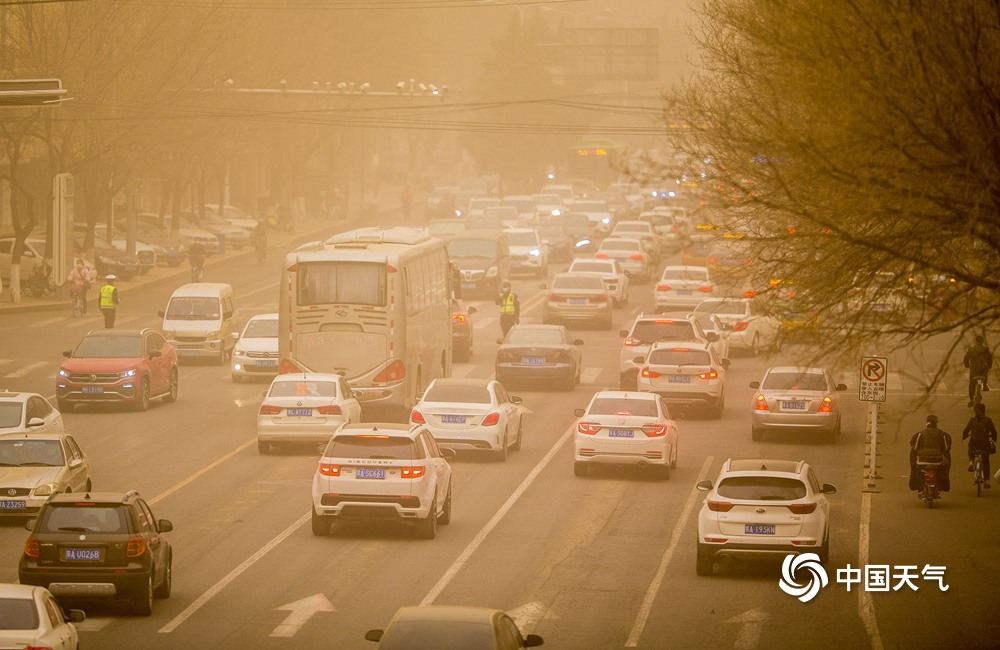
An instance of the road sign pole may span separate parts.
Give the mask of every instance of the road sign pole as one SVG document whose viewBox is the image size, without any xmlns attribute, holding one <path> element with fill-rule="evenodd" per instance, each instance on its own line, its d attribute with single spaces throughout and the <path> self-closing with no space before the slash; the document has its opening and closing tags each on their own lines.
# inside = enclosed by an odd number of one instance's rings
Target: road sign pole
<svg viewBox="0 0 1000 650">
<path fill-rule="evenodd" d="M 874 481 L 878 478 L 882 478 L 877 475 L 877 440 L 878 418 L 879 402 L 873 400 L 870 404 L 869 414 L 870 428 L 870 451 L 869 470 L 867 478 L 867 482 L 863 489 L 863 492 L 876 493 L 881 492 Z"/>
</svg>

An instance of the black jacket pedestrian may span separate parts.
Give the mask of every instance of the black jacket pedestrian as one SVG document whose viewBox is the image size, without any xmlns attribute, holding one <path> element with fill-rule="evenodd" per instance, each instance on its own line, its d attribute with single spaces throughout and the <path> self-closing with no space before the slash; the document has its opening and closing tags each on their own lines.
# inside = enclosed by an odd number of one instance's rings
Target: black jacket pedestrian
<svg viewBox="0 0 1000 650">
<path fill-rule="evenodd" d="M 910 467 L 909 488 L 914 491 L 923 489 L 923 474 L 916 463 L 917 457 L 926 457 L 939 456 L 943 457 L 944 463 L 937 469 L 938 488 L 940 492 L 950 492 L 950 477 L 952 436 L 935 426 L 928 424 L 925 428 L 912 435 L 910 442 Z"/>
</svg>

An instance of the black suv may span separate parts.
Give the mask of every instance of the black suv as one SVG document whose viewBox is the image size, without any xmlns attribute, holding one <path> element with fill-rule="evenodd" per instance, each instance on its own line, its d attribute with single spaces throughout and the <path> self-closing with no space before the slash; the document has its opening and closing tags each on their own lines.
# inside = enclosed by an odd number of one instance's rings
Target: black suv
<svg viewBox="0 0 1000 650">
<path fill-rule="evenodd" d="M 45 587 L 59 599 L 72 600 L 124 599 L 131 601 L 134 613 L 143 616 L 151 615 L 153 597 L 169 598 L 172 581 L 172 548 L 163 534 L 173 529 L 171 522 L 164 519 L 156 520 L 146 502 L 133 490 L 126 493 L 57 494 L 44 504 L 37 517 L 28 521 L 26 528 L 32 533 L 26 540 L 18 571 L 20 583 Z"/>
</svg>

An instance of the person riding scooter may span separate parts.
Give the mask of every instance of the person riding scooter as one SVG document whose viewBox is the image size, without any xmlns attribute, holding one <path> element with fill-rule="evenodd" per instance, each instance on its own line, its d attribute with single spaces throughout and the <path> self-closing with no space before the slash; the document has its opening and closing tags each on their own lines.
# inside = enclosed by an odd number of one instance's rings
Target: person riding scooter
<svg viewBox="0 0 1000 650">
<path fill-rule="evenodd" d="M 938 428 L 938 419 L 937 415 L 929 414 L 926 420 L 926 426 L 911 437 L 910 444 L 910 466 L 909 489 L 922 492 L 924 487 L 924 476 L 918 464 L 918 460 L 923 463 L 931 463 L 939 459 L 941 463 L 937 470 L 936 474 L 939 492 L 950 492 L 950 475 L 952 438 L 950 434 Z"/>
</svg>

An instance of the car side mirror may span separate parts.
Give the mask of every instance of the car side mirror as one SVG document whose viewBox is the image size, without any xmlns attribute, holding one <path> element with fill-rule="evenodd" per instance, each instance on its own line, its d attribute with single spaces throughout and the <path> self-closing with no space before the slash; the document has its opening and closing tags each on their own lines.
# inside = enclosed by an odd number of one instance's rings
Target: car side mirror
<svg viewBox="0 0 1000 650">
<path fill-rule="evenodd" d="M 581 339 L 576 339 L 572 342 L 575 346 L 579 346 L 584 344 L 584 341 Z"/>
<path fill-rule="evenodd" d="M 171 520 L 161 519 L 157 521 L 157 527 L 158 531 L 162 533 L 169 532 L 173 530 L 173 526 Z"/>
<path fill-rule="evenodd" d="M 578 408 L 574 410 L 574 416 L 577 417 L 583 417 L 585 413 L 585 409 L 581 408 Z"/>
<path fill-rule="evenodd" d="M 836 385 L 836 390 L 839 391 L 846 391 L 848 388 L 846 384 L 841 383 Z"/>
<path fill-rule="evenodd" d="M 528 634 L 524 639 L 525 643 L 525 647 L 535 647 L 540 646 L 544 644 L 543 638 L 536 634 Z"/>
<path fill-rule="evenodd" d="M 622 338 L 627 338 L 628 334 L 628 331 L 623 329 L 619 331 L 619 336 Z"/>
<path fill-rule="evenodd" d="M 372 641 L 376 642 L 380 641 L 383 635 L 383 630 L 379 629 L 374 629 L 366 632 L 364 638 L 369 641 Z"/>
<path fill-rule="evenodd" d="M 70 350 L 65 350 L 67 351 L 63 351 L 63 356 L 67 358 L 72 358 L 72 351 Z"/>
<path fill-rule="evenodd" d="M 504 338 L 502 337 L 496 339 L 496 343 L 501 346 L 504 342 Z"/>
<path fill-rule="evenodd" d="M 645 357 L 643 356 L 637 356 L 633 358 L 633 363 L 640 364 L 641 364 L 645 361 Z"/>
<path fill-rule="evenodd" d="M 29 531 L 33 531 L 35 526 L 36 520 L 36 518 L 31 518 L 26 521 L 24 525 L 24 528 Z"/>
<path fill-rule="evenodd" d="M 710 342 L 715 342 L 719 340 L 720 338 L 717 332 L 706 332 L 706 339 Z"/>
<path fill-rule="evenodd" d="M 727 358 L 721 360 L 722 365 L 724 369 L 728 369 L 731 365 L 731 361 Z"/>
<path fill-rule="evenodd" d="M 70 609 L 67 613 L 67 620 L 72 623 L 79 623 L 84 621 L 86 617 L 85 612 L 79 609 Z"/>
<path fill-rule="evenodd" d="M 710 491 L 713 486 L 711 480 L 703 480 L 696 484 L 696 489 L 700 491 Z"/>
<path fill-rule="evenodd" d="M 157 312 L 157 313 L 160 318 L 164 318 L 165 316 L 165 312 L 161 310 Z"/>
<path fill-rule="evenodd" d="M 511 395 L 510 400 L 513 404 L 517 405 L 521 405 L 523 403 L 523 399 L 519 396 L 515 395 Z"/>
<path fill-rule="evenodd" d="M 478 311 L 476 307 L 474 306 L 469 306 L 466 310 L 468 314 L 473 314 L 477 312 Z"/>
<path fill-rule="evenodd" d="M 457 453 L 455 449 L 447 447 L 439 447 L 441 454 L 442 458 L 448 459 L 457 457 Z"/>
<path fill-rule="evenodd" d="M 833 494 L 837 493 L 837 488 L 833 485 L 824 483 L 821 489 L 821 493 L 826 494 Z"/>
<path fill-rule="evenodd" d="M 33 417 L 28 420 L 27 425 L 29 428 L 36 427 L 44 426 L 45 423 L 43 418 L 38 417 Z"/>
<path fill-rule="evenodd" d="M 148 354 L 148 358 L 153 358 L 162 356 L 162 351 L 160 350 L 150 350 Z"/>
<path fill-rule="evenodd" d="M 756 389 L 760 389 L 760 382 L 758 381 L 754 381 L 749 383 L 749 387 Z"/>
</svg>

